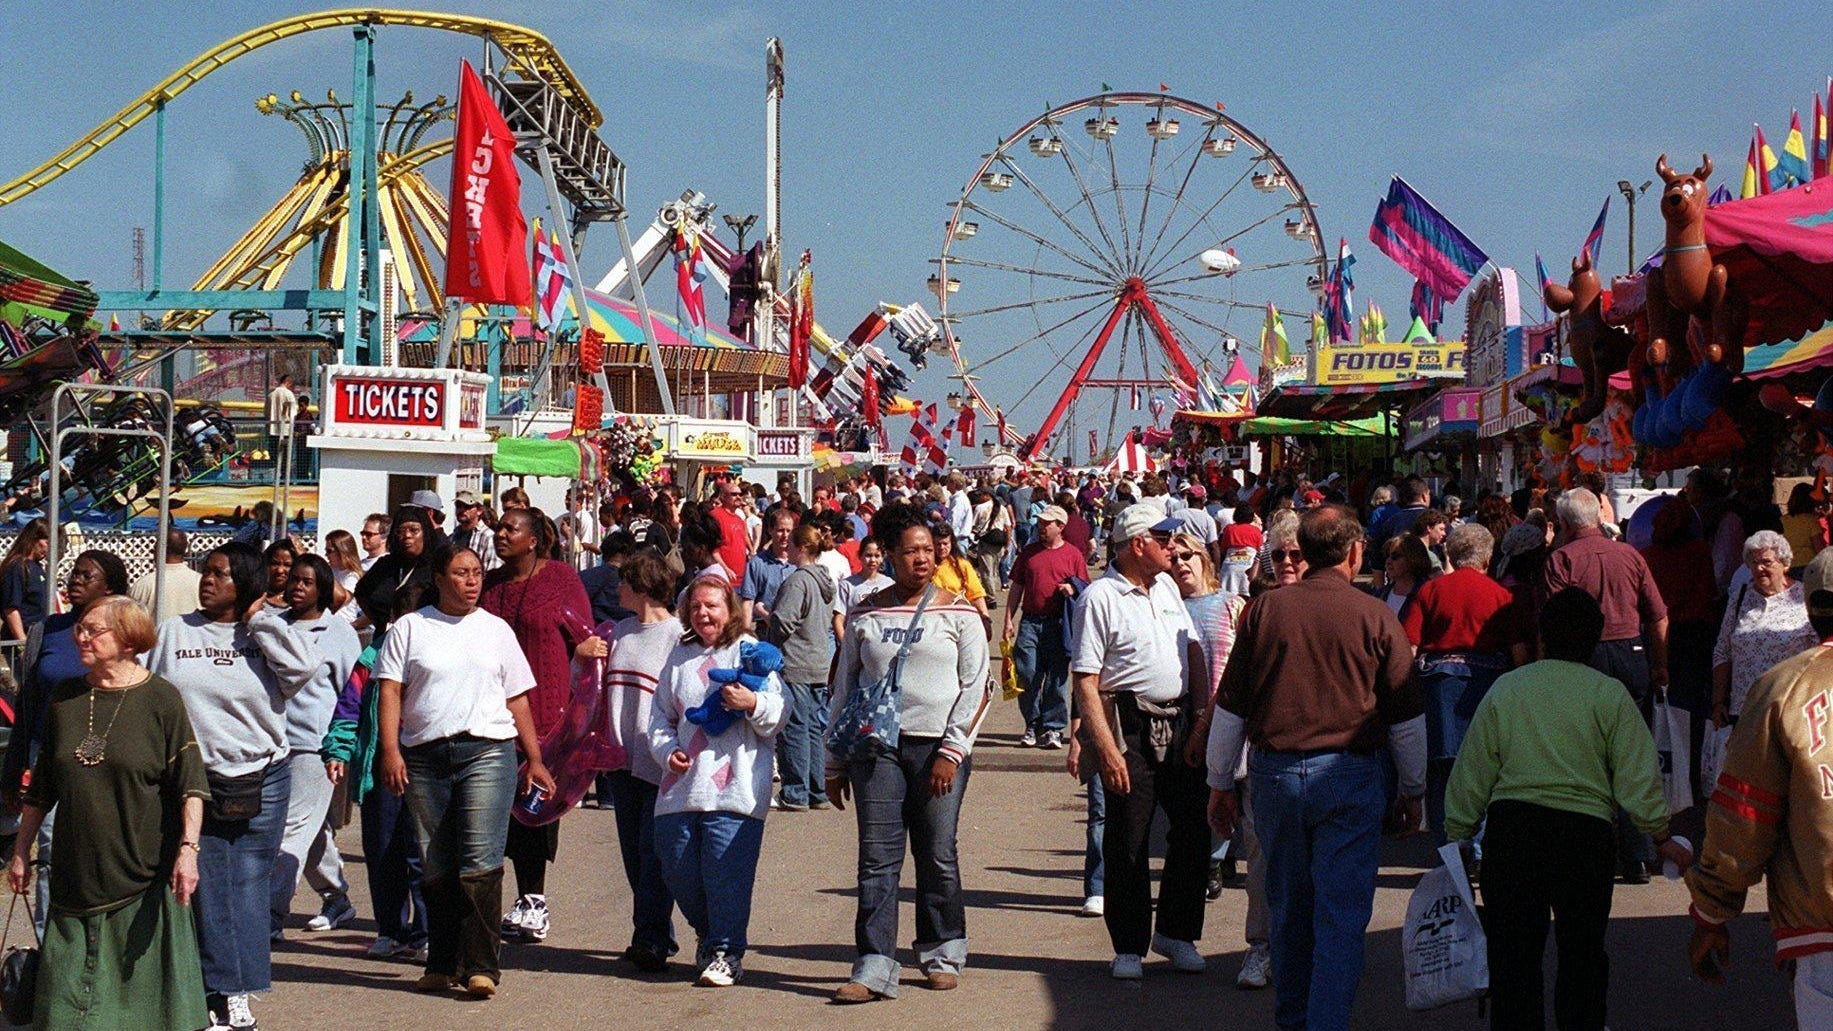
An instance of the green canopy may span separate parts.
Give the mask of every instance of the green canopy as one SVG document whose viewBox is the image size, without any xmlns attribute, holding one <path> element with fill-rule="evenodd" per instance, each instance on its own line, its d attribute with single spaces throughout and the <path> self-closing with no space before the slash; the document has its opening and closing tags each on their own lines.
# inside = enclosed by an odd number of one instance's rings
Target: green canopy
<svg viewBox="0 0 1833 1031">
<path fill-rule="evenodd" d="M 1246 419 L 1239 424 L 1239 431 L 1244 434 L 1266 436 L 1324 436 L 1347 437 L 1380 437 L 1387 434 L 1383 416 L 1378 415 L 1351 421 L 1324 421 L 1293 418 L 1262 416 Z"/>
<path fill-rule="evenodd" d="M 546 476 L 577 478 L 581 475 L 581 450 L 573 440 L 535 439 L 504 437 L 497 440 L 497 450 L 493 460 L 493 470 L 499 475 Z"/>
</svg>

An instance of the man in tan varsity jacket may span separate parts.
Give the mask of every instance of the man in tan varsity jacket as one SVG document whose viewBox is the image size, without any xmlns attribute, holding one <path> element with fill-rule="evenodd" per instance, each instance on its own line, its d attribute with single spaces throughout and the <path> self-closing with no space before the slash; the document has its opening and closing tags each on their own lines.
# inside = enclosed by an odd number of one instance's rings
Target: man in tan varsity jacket
<svg viewBox="0 0 1833 1031">
<path fill-rule="evenodd" d="M 1694 970 L 1707 981 L 1721 982 L 1730 944 L 1728 921 L 1742 910 L 1749 887 L 1766 877 L 1777 963 L 1795 962 L 1795 1003 L 1801 1029 L 1833 1030 L 1833 549 L 1823 551 L 1805 570 L 1804 585 L 1811 620 L 1823 643 L 1775 666 L 1754 684 L 1729 742 L 1724 769 L 1711 796 L 1705 840 L 1687 877 L 1695 925 L 1689 952 Z"/>
</svg>

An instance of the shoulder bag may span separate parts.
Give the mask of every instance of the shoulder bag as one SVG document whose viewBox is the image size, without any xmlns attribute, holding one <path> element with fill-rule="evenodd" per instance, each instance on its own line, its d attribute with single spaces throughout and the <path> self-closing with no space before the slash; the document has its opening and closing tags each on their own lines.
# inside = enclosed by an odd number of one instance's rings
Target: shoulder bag
<svg viewBox="0 0 1833 1031">
<path fill-rule="evenodd" d="M 899 683 L 903 666 L 911 648 L 923 614 L 936 591 L 933 582 L 924 592 L 906 629 L 903 641 L 888 668 L 884 678 L 870 685 L 857 685 L 849 695 L 828 734 L 827 743 L 829 752 L 844 762 L 866 761 L 883 751 L 894 751 L 898 747 L 900 716 Z"/>
<path fill-rule="evenodd" d="M 9 909 L 4 932 L 0 930 L 0 950 L 4 951 L 0 959 L 0 1013 L 10 1023 L 24 1026 L 33 1023 L 34 1001 L 41 954 L 37 943 L 30 947 L 7 945 L 12 920 L 21 895 L 15 894 Z M 30 918 L 30 904 L 28 903 L 28 925 L 33 927 L 36 943 L 36 925 Z M 45 876 L 49 872 L 40 870 L 40 876 Z"/>
</svg>

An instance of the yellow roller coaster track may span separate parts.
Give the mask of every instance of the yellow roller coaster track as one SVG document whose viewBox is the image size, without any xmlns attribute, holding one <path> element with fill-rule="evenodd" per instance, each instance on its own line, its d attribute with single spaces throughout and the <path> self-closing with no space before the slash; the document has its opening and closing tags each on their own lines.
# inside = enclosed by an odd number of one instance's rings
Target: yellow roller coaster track
<svg viewBox="0 0 1833 1031">
<path fill-rule="evenodd" d="M 578 108 L 594 128 L 602 124 L 602 114 L 551 42 L 538 32 L 517 25 L 466 15 L 373 8 L 352 8 L 295 16 L 257 28 L 223 42 L 188 63 L 81 138 L 33 170 L 0 187 L 0 208 L 24 197 L 75 168 L 154 113 L 162 102 L 168 102 L 222 67 L 262 47 L 302 34 L 333 28 L 364 25 L 395 26 L 457 32 L 491 40 L 507 54 L 504 71 L 524 79 L 544 81 Z"/>
</svg>

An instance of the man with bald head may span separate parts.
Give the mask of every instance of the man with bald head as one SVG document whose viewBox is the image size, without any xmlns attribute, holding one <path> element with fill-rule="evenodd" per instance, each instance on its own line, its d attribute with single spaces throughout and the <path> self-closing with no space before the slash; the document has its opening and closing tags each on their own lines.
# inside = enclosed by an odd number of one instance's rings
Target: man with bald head
<svg viewBox="0 0 1833 1031">
<path fill-rule="evenodd" d="M 1211 827 L 1227 837 L 1238 809 L 1234 777 L 1243 745 L 1252 743 L 1248 768 L 1254 828 L 1265 860 L 1276 1023 L 1283 1028 L 1346 1029 L 1363 965 L 1363 940 L 1372 912 L 1383 818 L 1389 813 L 1389 791 L 1378 750 L 1389 744 L 1399 772 L 1399 799 L 1391 819 L 1404 834 L 1418 829 L 1425 784 L 1426 737 L 1422 695 L 1411 674 L 1412 648 L 1398 620 L 1384 603 L 1357 589 L 1352 582 L 1366 552 L 1363 531 L 1352 511 L 1327 503 L 1302 515 L 1297 540 L 1309 568 L 1303 579 L 1255 598 L 1241 618 L 1214 705 L 1195 729 L 1207 735 Z"/>
</svg>

